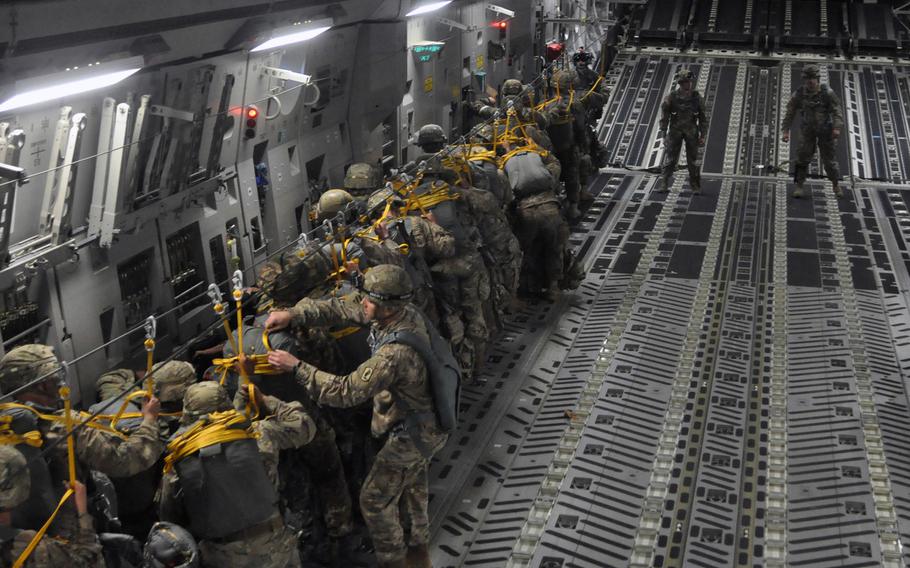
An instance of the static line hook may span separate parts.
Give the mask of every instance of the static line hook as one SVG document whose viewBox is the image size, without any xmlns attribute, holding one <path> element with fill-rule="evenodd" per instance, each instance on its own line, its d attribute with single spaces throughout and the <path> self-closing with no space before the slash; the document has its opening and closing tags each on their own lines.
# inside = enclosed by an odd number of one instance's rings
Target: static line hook
<svg viewBox="0 0 910 568">
<path fill-rule="evenodd" d="M 155 317 L 151 314 L 145 321 L 144 328 L 145 326 L 146 339 L 156 339 L 157 331 L 157 323 Z"/>
<path fill-rule="evenodd" d="M 223 297 L 219 287 L 216 283 L 211 283 L 208 287 L 206 292 L 209 297 L 214 305 L 221 305 Z"/>
<path fill-rule="evenodd" d="M 243 289 L 243 274 L 241 270 L 237 270 L 233 272 L 232 280 L 234 295 L 235 299 L 239 299 L 237 295 L 238 293 L 242 295 Z"/>
<path fill-rule="evenodd" d="M 299 234 L 298 241 L 298 247 L 301 248 L 305 248 L 309 243 L 309 236 L 307 233 L 303 232 Z"/>
</svg>

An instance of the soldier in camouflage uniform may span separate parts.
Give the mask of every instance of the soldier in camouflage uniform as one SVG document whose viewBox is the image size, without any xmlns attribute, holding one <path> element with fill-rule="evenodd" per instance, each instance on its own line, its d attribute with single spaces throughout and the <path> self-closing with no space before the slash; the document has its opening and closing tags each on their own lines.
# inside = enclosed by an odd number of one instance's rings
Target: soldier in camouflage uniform
<svg viewBox="0 0 910 568">
<path fill-rule="evenodd" d="M 533 147 L 513 151 L 507 143 L 504 168 L 516 197 L 515 214 L 515 231 L 524 253 L 522 272 L 523 290 L 536 295 L 544 288 L 543 296 L 553 302 L 559 295 L 559 283 L 563 278 L 564 252 L 568 234 L 566 223 L 559 210 L 559 202 L 553 190 L 559 177 L 559 164 L 546 152 L 535 152 Z"/>
<path fill-rule="evenodd" d="M 200 447 L 176 461 L 173 468 L 164 475 L 160 491 L 160 519 L 186 526 L 199 542 L 202 567 L 209 568 L 229 566 L 240 568 L 280 568 L 300 566 L 295 535 L 285 526 L 279 511 L 276 491 L 279 453 L 283 449 L 296 448 L 308 443 L 314 435 L 315 425 L 298 402 L 286 402 L 261 394 L 256 388 L 254 394 L 263 419 L 252 422 L 242 421 L 235 429 L 248 431 L 248 436 Z M 185 395 L 182 427 L 171 442 L 169 451 L 182 434 L 209 419 L 213 413 L 229 412 L 234 408 L 225 389 L 215 382 L 207 381 L 190 386 Z M 247 401 L 240 396 L 237 403 L 245 405 Z"/>
<path fill-rule="evenodd" d="M 425 153 L 416 159 L 416 164 L 425 163 L 422 184 L 413 190 L 413 195 L 418 196 L 446 183 L 453 199 L 443 201 L 432 209 L 437 223 L 452 234 L 455 239 L 456 255 L 436 262 L 432 267 L 436 295 L 441 304 L 441 329 L 453 345 L 453 349 L 461 362 L 464 381 L 473 381 L 475 369 L 482 364 L 482 355 L 489 337 L 489 326 L 486 319 L 484 304 L 490 297 L 490 279 L 480 252 L 482 240 L 476 219 L 457 184 L 458 174 L 443 165 L 443 160 L 433 155 L 445 148 L 446 139 L 442 127 L 429 123 L 419 130 L 416 142 Z"/>
<path fill-rule="evenodd" d="M 561 180 L 565 187 L 567 203 L 566 216 L 570 222 L 578 220 L 581 216 L 580 203 L 582 199 L 579 166 L 581 158 L 589 152 L 586 127 L 585 110 L 574 89 L 575 76 L 573 72 L 564 70 L 556 73 L 553 78 L 557 91 L 557 97 L 547 108 L 548 134 L 553 146 L 553 152 L 561 165 Z M 589 196 L 584 196 L 586 201 L 590 200 Z"/>
<path fill-rule="evenodd" d="M 127 533 L 139 539 L 145 538 L 156 519 L 155 492 L 160 480 L 161 472 L 160 463 L 129 477 L 112 476 L 111 481 L 118 497 L 116 511 L 120 524 L 119 532 Z M 183 361 L 168 361 L 155 364 L 152 369 L 155 395 L 161 403 L 162 410 L 166 413 L 179 413 L 182 408 L 182 400 L 186 388 L 196 380 L 195 370 L 191 363 Z M 99 413 L 103 415 L 115 415 L 122 406 L 127 416 L 116 423 L 114 427 L 128 436 L 143 423 L 141 419 L 132 417 L 140 414 L 141 406 L 137 399 L 129 400 L 125 407 L 119 393 L 135 386 L 134 371 L 119 369 L 108 373 L 105 377 L 121 377 L 124 381 L 117 389 L 118 393 L 111 398 L 105 399 L 89 408 L 89 413 Z M 173 416 L 161 416 L 158 421 L 162 439 L 167 439 L 177 428 L 179 420 Z M 108 386 L 113 386 L 114 380 Z"/>
<path fill-rule="evenodd" d="M 430 458 L 443 447 L 448 436 L 438 428 L 435 419 L 420 420 L 420 416 L 434 415 L 434 404 L 429 389 L 428 370 L 422 358 L 413 348 L 397 343 L 388 343 L 376 348 L 372 356 L 352 373 L 342 376 L 324 372 L 295 358 L 290 353 L 273 351 L 268 358 L 272 365 L 287 370 L 296 369 L 298 379 L 318 403 L 349 408 L 372 399 L 374 406 L 373 433 L 377 436 L 388 434 L 388 439 L 379 453 L 361 492 L 361 509 L 373 541 L 381 568 L 430 567 L 427 545 L 429 537 L 427 509 L 428 503 L 427 470 Z M 268 322 L 270 330 L 290 326 L 325 326 L 342 322 L 371 325 L 373 345 L 379 345 L 385 337 L 398 331 L 407 331 L 429 341 L 425 320 L 408 302 L 413 293 L 411 280 L 403 269 L 393 266 L 378 266 L 369 271 L 364 280 L 362 302 L 334 299 L 326 301 L 301 300 L 292 310 L 272 313 Z M 404 429 L 405 416 L 413 415 L 418 426 L 412 429 Z M 409 526 L 403 526 L 403 519 L 409 520 Z"/>
<path fill-rule="evenodd" d="M 440 260 L 454 257 L 456 253 L 454 236 L 432 220 L 436 218 L 430 212 L 422 216 L 402 214 L 402 209 L 407 202 L 390 188 L 383 188 L 371 195 L 368 201 L 368 209 L 377 237 L 384 242 L 390 242 L 398 251 L 401 246 L 406 247 L 404 267 L 412 278 L 415 290 L 414 304 L 437 326 L 440 322 L 433 286 L 433 278 L 430 265 Z M 383 216 L 388 206 L 388 216 Z"/>
<path fill-rule="evenodd" d="M 157 398 L 145 400 L 141 408 L 141 420 L 133 432 L 126 438 L 101 430 L 88 427 L 80 428 L 74 432 L 75 452 L 80 477 L 89 469 L 97 470 L 112 477 L 131 477 L 154 466 L 165 447 L 160 439 L 158 420 L 160 404 Z M 40 449 L 23 442 L 15 445 L 28 459 L 31 473 L 32 488 L 28 501 L 13 512 L 12 525 L 21 529 L 38 530 L 49 517 L 62 493 L 64 480 L 61 476 L 67 471 L 67 444 L 58 439 L 67 435 L 63 423 L 40 420 L 28 410 L 12 409 L 3 412 L 12 418 L 12 428 L 19 436 L 29 432 L 39 432 L 45 448 L 55 444 L 52 451 L 43 457 L 39 456 Z M 60 377 L 54 373 L 61 368 L 52 349 L 45 345 L 30 344 L 16 347 L 0 359 L 0 389 L 8 393 L 22 387 L 28 387 L 14 395 L 14 400 L 32 407 L 44 413 L 53 413 L 62 403 L 58 393 Z M 59 518 L 50 529 L 50 534 L 66 538 L 67 520 Z"/>
<path fill-rule="evenodd" d="M 67 532 L 71 536 L 68 542 L 49 537 L 43 538 L 28 558 L 23 568 L 53 568 L 64 566 L 75 568 L 103 568 L 105 564 L 102 551 L 89 514 L 85 485 L 77 481 L 74 488 L 74 494 L 64 506 L 66 511 L 70 511 L 75 519 L 73 528 Z M 35 530 L 23 530 L 13 526 L 11 513 L 26 502 L 31 492 L 30 469 L 23 454 L 12 445 L 0 445 L 0 566 L 10 566 L 23 553 L 35 534 Z"/>
<path fill-rule="evenodd" d="M 798 110 L 801 116 L 801 141 L 797 153 L 795 168 L 795 177 L 796 187 L 792 194 L 796 199 L 804 194 L 804 183 L 807 177 L 809 165 L 815 154 L 815 148 L 818 147 L 826 175 L 831 181 L 835 195 L 839 198 L 844 196 L 839 184 L 840 175 L 835 153 L 835 148 L 843 126 L 843 115 L 841 101 L 828 86 L 819 83 L 819 69 L 814 66 L 807 66 L 803 71 L 804 86 L 794 92 L 788 103 L 782 125 L 784 142 L 789 142 L 791 126 Z"/>
<path fill-rule="evenodd" d="M 665 192 L 669 190 L 670 180 L 676 168 L 683 143 L 685 143 L 687 164 L 690 184 L 693 193 L 700 193 L 700 172 L 699 149 L 704 143 L 708 128 L 708 121 L 703 97 L 698 91 L 693 89 L 693 76 L 690 70 L 681 70 L 676 77 L 679 87 L 666 96 L 661 105 L 660 132 L 664 142 L 664 152 L 659 190 Z"/>
</svg>

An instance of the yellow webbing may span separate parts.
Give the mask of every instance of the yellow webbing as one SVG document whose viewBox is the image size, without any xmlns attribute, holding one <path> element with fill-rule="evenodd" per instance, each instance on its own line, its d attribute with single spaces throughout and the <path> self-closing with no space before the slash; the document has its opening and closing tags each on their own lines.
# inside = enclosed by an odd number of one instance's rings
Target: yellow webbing
<svg viewBox="0 0 910 568">
<path fill-rule="evenodd" d="M 353 334 L 364 328 L 357 326 L 352 326 L 336 331 L 329 332 L 334 339 L 340 339 Z"/>
<path fill-rule="evenodd" d="M 75 457 L 73 431 L 74 426 L 72 412 L 69 387 L 65 386 L 60 388 L 59 393 L 64 402 L 64 413 L 63 420 L 66 426 L 67 434 L 67 455 L 69 482 L 68 488 L 60 500 L 57 506 L 48 519 L 36 533 L 28 545 L 13 564 L 13 568 L 21 568 L 38 545 L 63 506 L 70 497 L 74 495 L 76 484 Z"/>
<path fill-rule="evenodd" d="M 12 445 L 25 444 L 34 447 L 41 447 L 43 444 L 43 440 L 39 431 L 35 430 L 19 434 L 14 431 L 11 426 L 13 416 L 0 416 L 0 445 Z"/>
<path fill-rule="evenodd" d="M 228 373 L 236 367 L 240 367 L 245 375 L 245 367 L 242 358 L 253 362 L 254 366 L 253 372 L 257 375 L 273 375 L 282 374 L 283 372 L 268 363 L 268 353 L 264 354 L 250 354 L 252 355 L 239 354 L 232 357 L 213 359 L 213 365 L 220 374 L 219 383 L 224 386 Z M 269 352 L 273 350 L 268 340 L 268 332 L 264 331 L 262 335 L 263 344 Z M 253 385 L 250 381 L 247 386 L 252 401 L 253 395 L 252 389 Z M 259 410 L 257 406 L 255 409 L 256 416 L 258 416 Z M 248 376 L 245 380 L 249 381 Z M 251 402 L 255 405 L 255 401 Z"/>
<path fill-rule="evenodd" d="M 604 78 L 602 75 L 599 75 L 597 81 L 593 84 L 591 88 L 581 99 L 582 101 L 586 99 L 597 87 Z"/>
<path fill-rule="evenodd" d="M 126 435 L 112 428 L 107 424 L 101 423 L 106 417 L 98 416 L 91 420 L 87 420 L 90 414 L 82 412 L 75 412 L 76 418 L 80 420 L 80 424 L 90 428 L 101 430 L 118 436 L 125 439 Z M 0 403 L 0 412 L 11 409 L 19 409 L 28 411 L 34 414 L 38 418 L 50 422 L 65 423 L 65 417 L 52 414 L 45 414 L 28 405 L 17 403 Z"/>
<path fill-rule="evenodd" d="M 164 464 L 164 472 L 167 473 L 171 471 L 176 463 L 188 456 L 212 445 L 246 439 L 255 439 L 259 435 L 252 430 L 251 426 L 243 429 L 233 427 L 248 421 L 247 417 L 235 410 L 230 410 L 208 414 L 207 418 L 199 421 L 190 428 L 168 444 Z"/>
<path fill-rule="evenodd" d="M 429 192 L 425 194 L 417 196 L 412 193 L 407 196 L 406 211 L 419 210 L 425 214 L 428 210 L 443 202 L 453 200 L 457 198 L 450 193 L 448 184 L 442 182 L 439 186 L 434 182 Z"/>
<path fill-rule="evenodd" d="M 505 165 L 511 158 L 520 153 L 530 152 L 535 153 L 545 158 L 549 155 L 549 152 L 536 145 L 533 144 L 520 147 L 513 150 L 504 155 L 500 160 L 501 167 L 504 167 Z"/>
</svg>

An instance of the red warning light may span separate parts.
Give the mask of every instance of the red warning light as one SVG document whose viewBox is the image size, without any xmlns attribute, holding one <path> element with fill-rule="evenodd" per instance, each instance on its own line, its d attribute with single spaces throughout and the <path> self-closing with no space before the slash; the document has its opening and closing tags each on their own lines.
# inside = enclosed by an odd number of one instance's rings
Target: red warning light
<svg viewBox="0 0 910 568">
<path fill-rule="evenodd" d="M 503 20 L 504 21 L 498 21 L 493 23 L 493 27 L 503 30 L 507 29 L 508 23 L 507 25 L 507 21 Z"/>
<path fill-rule="evenodd" d="M 253 119 L 254 119 L 258 116 L 259 112 L 255 107 L 249 107 L 247 110 L 247 117 Z"/>
</svg>

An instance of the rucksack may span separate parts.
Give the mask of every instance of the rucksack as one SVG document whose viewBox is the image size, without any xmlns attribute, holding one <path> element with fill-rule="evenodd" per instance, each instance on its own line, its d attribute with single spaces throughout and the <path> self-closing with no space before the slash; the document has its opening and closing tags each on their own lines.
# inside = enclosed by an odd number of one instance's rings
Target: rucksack
<svg viewBox="0 0 910 568">
<path fill-rule="evenodd" d="M 405 345 L 415 350 L 424 362 L 427 368 L 430 391 L 433 402 L 437 425 L 444 433 L 451 433 L 457 428 L 459 409 L 460 392 L 462 376 L 461 367 L 452 352 L 450 345 L 428 321 L 427 331 L 430 338 L 429 342 L 414 333 L 406 331 L 392 332 L 373 347 L 374 351 L 383 345 L 394 343 Z"/>
</svg>

